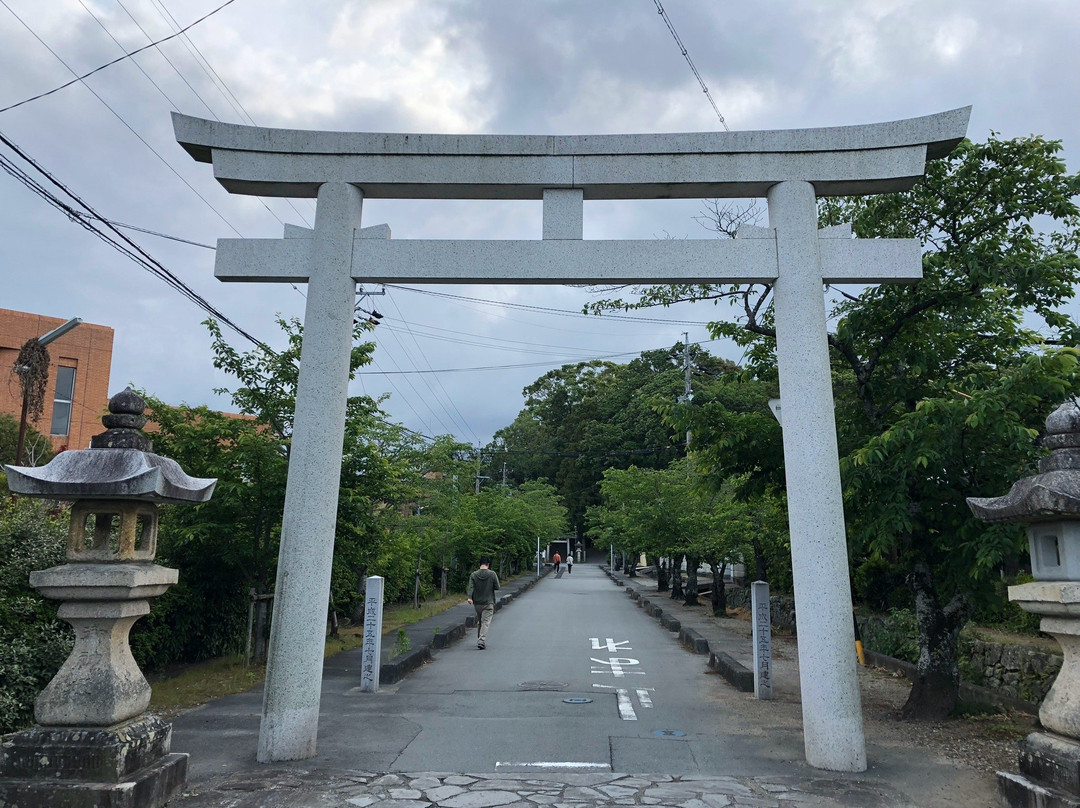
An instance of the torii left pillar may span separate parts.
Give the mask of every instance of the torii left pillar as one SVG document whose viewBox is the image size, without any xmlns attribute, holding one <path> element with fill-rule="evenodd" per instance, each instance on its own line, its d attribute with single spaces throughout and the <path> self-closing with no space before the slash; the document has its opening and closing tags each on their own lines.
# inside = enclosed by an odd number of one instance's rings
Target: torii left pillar
<svg viewBox="0 0 1080 808">
<path fill-rule="evenodd" d="M 309 268 L 303 342 L 297 386 L 293 438 L 285 500 L 275 599 L 275 613 L 291 615 L 289 620 L 273 619 L 269 646 L 263 710 L 257 757 L 260 762 L 309 758 L 315 755 L 324 657 L 327 602 L 325 595 L 330 585 L 347 401 L 356 286 L 351 276 L 354 231 L 360 227 L 363 193 L 355 186 L 342 182 L 330 182 L 319 187 L 313 246 Z"/>
</svg>

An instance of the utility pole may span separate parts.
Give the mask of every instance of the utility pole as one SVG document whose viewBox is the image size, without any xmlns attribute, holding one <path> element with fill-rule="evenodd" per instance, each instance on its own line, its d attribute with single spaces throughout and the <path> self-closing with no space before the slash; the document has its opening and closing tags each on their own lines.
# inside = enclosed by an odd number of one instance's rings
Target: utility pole
<svg viewBox="0 0 1080 808">
<path fill-rule="evenodd" d="M 481 480 L 490 480 L 490 477 L 480 474 L 481 464 L 481 459 L 480 448 L 478 444 L 476 456 L 476 464 L 477 466 L 475 476 L 475 494 L 479 496 L 480 490 Z"/>
<path fill-rule="evenodd" d="M 683 403 L 690 403 L 692 400 L 690 356 L 689 350 L 688 332 L 683 332 L 684 342 L 684 395 L 679 399 Z M 686 435 L 686 449 L 688 456 L 689 454 L 691 439 L 691 430 L 688 429 Z"/>
</svg>

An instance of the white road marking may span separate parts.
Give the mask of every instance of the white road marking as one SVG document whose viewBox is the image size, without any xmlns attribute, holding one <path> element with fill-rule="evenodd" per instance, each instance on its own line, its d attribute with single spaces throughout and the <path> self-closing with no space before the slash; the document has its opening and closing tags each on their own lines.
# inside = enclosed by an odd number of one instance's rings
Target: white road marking
<svg viewBox="0 0 1080 808">
<path fill-rule="evenodd" d="M 611 638 L 605 638 L 606 641 L 604 645 L 600 644 L 599 638 L 590 638 L 592 646 L 592 650 L 606 650 L 613 653 L 622 650 L 633 650 L 629 645 L 629 641 L 622 641 L 616 642 Z M 618 646 L 626 646 L 621 648 Z"/>
<path fill-rule="evenodd" d="M 580 762 L 550 762 L 546 761 L 534 762 L 506 762 L 498 761 L 495 768 L 503 767 L 526 768 L 561 769 L 611 769 L 610 764 L 604 763 Z"/>
<path fill-rule="evenodd" d="M 642 708 L 652 708 L 653 704 L 649 695 L 649 689 L 637 689 L 636 691 L 640 704 Z"/>
<path fill-rule="evenodd" d="M 594 658 L 590 658 L 592 662 L 602 665 L 606 665 L 610 666 L 610 670 L 606 670 L 593 668 L 591 673 L 610 673 L 616 677 L 621 677 L 629 673 L 640 675 L 644 675 L 644 671 L 624 671 L 622 667 L 627 666 L 638 665 L 640 661 L 630 658 L 611 657 L 607 660 L 602 660 Z"/>
<path fill-rule="evenodd" d="M 628 691 L 624 689 L 616 689 L 619 713 L 622 720 L 636 721 L 637 717 L 631 700 Z"/>
</svg>

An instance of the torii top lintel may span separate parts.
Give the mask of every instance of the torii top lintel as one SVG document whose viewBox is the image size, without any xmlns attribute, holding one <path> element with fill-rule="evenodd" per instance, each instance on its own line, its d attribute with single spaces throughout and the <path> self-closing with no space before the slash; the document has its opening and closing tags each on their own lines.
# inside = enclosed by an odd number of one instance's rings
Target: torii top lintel
<svg viewBox="0 0 1080 808">
<path fill-rule="evenodd" d="M 947 155 L 966 134 L 970 106 L 927 116 L 884 123 L 830 128 L 664 134 L 554 136 L 356 133 L 263 128 L 223 123 L 172 113 L 177 141 L 198 161 L 212 162 L 216 179 L 230 192 L 263 196 L 315 197 L 324 182 L 346 182 L 358 186 L 368 198 L 541 199 L 545 189 L 580 188 L 584 199 L 761 197 L 777 182 L 800 180 L 811 182 L 819 196 L 872 194 L 906 190 L 924 175 L 926 161 Z"/>
</svg>

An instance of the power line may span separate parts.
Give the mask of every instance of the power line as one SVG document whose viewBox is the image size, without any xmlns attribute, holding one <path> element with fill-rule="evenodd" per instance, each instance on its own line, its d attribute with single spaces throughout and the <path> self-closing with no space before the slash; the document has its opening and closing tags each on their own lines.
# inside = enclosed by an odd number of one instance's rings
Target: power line
<svg viewBox="0 0 1080 808">
<path fill-rule="evenodd" d="M 386 284 L 386 287 L 426 295 L 448 299 L 478 303 L 485 305 L 545 313 L 578 318 L 588 318 L 596 320 L 596 316 L 583 313 L 534 305 L 484 299 L 392 284 Z M 674 325 L 708 326 L 708 322 L 704 321 L 669 320 L 665 319 L 609 314 L 604 314 L 602 319 Z"/>
<path fill-rule="evenodd" d="M 207 58 L 193 41 L 188 36 L 182 36 L 181 41 L 195 62 L 226 101 L 239 116 L 253 125 L 258 125 L 225 81 L 213 67 Z M 178 30 L 179 24 L 165 5 L 163 0 L 152 0 L 155 9 L 168 26 Z M 286 197 L 284 201 L 308 227 L 312 226 L 309 220 L 301 213 L 292 200 Z M 220 120 L 210 107 L 208 102 L 180 75 L 215 119 Z M 263 198 L 259 198 L 263 205 L 274 217 L 278 218 Z"/>
<path fill-rule="evenodd" d="M 146 71 L 137 60 L 132 59 L 132 63 L 149 82 L 153 85 L 172 108 L 179 109 L 179 107 Z M 123 46 L 119 41 L 83 0 L 77 0 L 85 10 L 122 51 L 124 50 Z"/>
<path fill-rule="evenodd" d="M 389 371 L 376 370 L 372 371 L 359 371 L 357 375 L 413 375 L 470 372 L 547 367 L 558 364 L 559 366 L 584 362 L 612 360 L 628 356 L 638 356 L 648 350 L 664 350 L 665 348 L 637 350 L 591 357 L 574 359 L 568 359 L 557 362 L 552 361 L 469 367 L 423 370 L 419 369 L 408 371 L 403 370 Z M 688 343 L 692 345 L 701 346 L 718 340 L 711 339 Z"/>
<path fill-rule="evenodd" d="M 107 219 L 51 174 L 4 134 L 0 131 L 0 141 L 10 149 L 50 183 L 76 204 L 77 208 L 65 202 L 5 156 L 0 155 L 0 168 L 66 215 L 72 221 L 80 225 L 182 294 L 201 308 L 256 345 L 270 350 L 265 344 L 248 333 L 186 284 L 140 246 L 125 235 Z"/>
<path fill-rule="evenodd" d="M 243 237 L 237 228 L 187 181 L 178 171 L 111 106 L 88 84 L 83 81 L 83 85 L 89 91 L 178 178 L 238 236 Z M 74 75 L 78 76 L 75 70 L 69 65 L 20 17 L 10 7 L 5 0 L 0 0 L 0 5 L 4 6 L 28 32 Z M 76 81 L 82 81 L 77 77 Z"/>
<path fill-rule="evenodd" d="M 127 53 L 82 75 L 76 74 L 74 70 L 75 78 L 48 91 L 36 95 L 0 109 L 0 113 L 6 112 L 10 110 L 55 93 L 113 65 L 125 60 L 143 51 L 179 36 L 191 28 L 212 16 L 236 0 L 226 0 L 226 2 L 174 34 Z M 5 0 L 0 0 L 1 4 L 29 30 L 29 26 L 10 8 Z"/>
<path fill-rule="evenodd" d="M 435 381 L 442 393 L 443 398 L 450 403 L 453 412 L 447 411 L 453 421 L 455 414 L 458 424 L 465 427 L 465 431 L 472 434 L 474 440 L 478 439 L 476 433 L 467 422 L 451 396 L 447 392 L 443 386 L 441 380 L 436 376 Z M 432 369 L 429 361 L 428 363 L 427 357 L 417 340 L 403 314 L 392 296 L 388 296 L 388 300 L 392 303 L 400 316 L 416 346 L 420 350 L 420 354 L 428 368 Z M 427 377 L 422 377 L 429 390 L 435 395 L 435 391 L 427 381 Z"/>
<path fill-rule="evenodd" d="M 211 250 L 216 250 L 215 246 L 202 243 L 179 237 L 174 236 L 145 228 L 110 220 L 110 224 L 120 228 L 131 230 L 178 242 Z"/>
<path fill-rule="evenodd" d="M 161 48 L 155 47 L 158 52 L 166 62 L 216 120 L 221 120 L 195 88 Z M 152 77 L 143 68 L 136 59 L 131 61 L 142 74 L 158 91 L 165 99 L 173 109 L 181 110 L 181 106 L 171 99 Z M 154 42 L 152 37 L 136 18 L 120 0 L 115 1 L 139 29 L 150 43 L 141 50 L 157 45 L 172 37 Z M 83 0 L 78 0 L 82 6 L 121 50 L 123 46 L 104 23 L 92 11 Z M 284 224 L 283 220 L 271 209 L 263 198 L 258 199 L 269 214 L 280 224 Z M 303 216 L 290 202 L 286 200 L 307 225 L 307 221 Z M 178 36 L 184 31 L 179 31 L 172 36 Z"/>
<path fill-rule="evenodd" d="M 159 47 L 155 49 L 170 66 L 177 75 L 206 109 L 214 119 L 220 120 L 214 111 L 200 94 L 168 56 L 163 49 Z M 149 41 L 153 39 L 134 16 L 120 0 L 116 0 L 117 3 L 132 21 L 144 34 Z M 179 111 L 179 106 L 173 106 Z M 183 42 L 186 37 L 180 41 Z"/>
<path fill-rule="evenodd" d="M 717 115 L 725 131 L 731 131 L 704 81 L 668 16 L 660 0 L 654 0 L 655 6 L 677 44 L 681 52 L 701 87 L 703 92 Z"/>
</svg>

